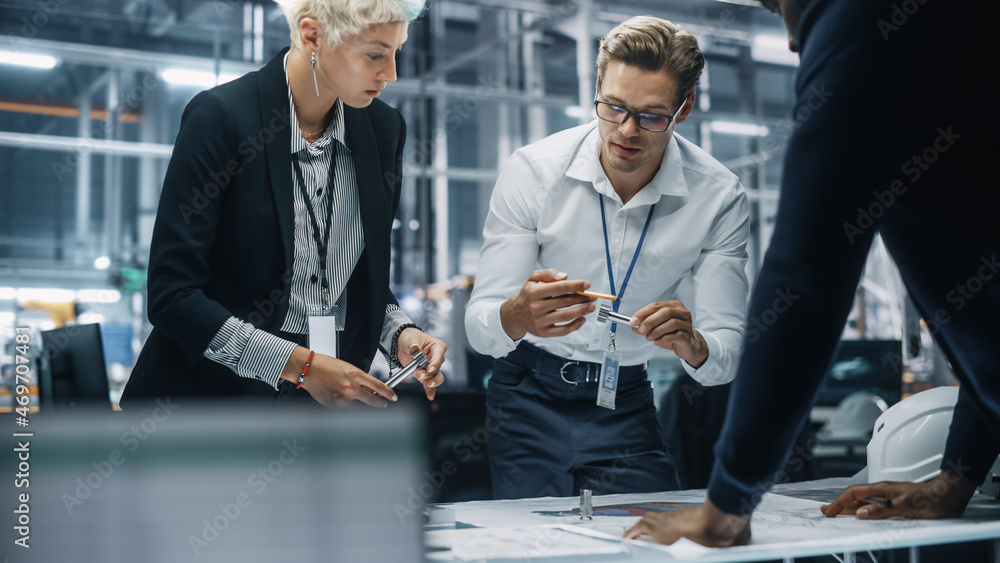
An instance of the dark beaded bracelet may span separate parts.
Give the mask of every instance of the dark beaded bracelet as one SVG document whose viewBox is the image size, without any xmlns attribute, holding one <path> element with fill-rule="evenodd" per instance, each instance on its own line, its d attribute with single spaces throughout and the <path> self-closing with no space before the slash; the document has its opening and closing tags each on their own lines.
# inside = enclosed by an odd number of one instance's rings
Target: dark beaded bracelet
<svg viewBox="0 0 1000 563">
<path fill-rule="evenodd" d="M 402 367 L 401 363 L 398 359 L 398 339 L 403 331 L 408 328 L 415 328 L 422 331 L 422 330 L 419 326 L 413 323 L 405 323 L 397 328 L 393 335 L 391 342 L 391 347 L 389 357 L 390 362 L 397 368 Z"/>
</svg>

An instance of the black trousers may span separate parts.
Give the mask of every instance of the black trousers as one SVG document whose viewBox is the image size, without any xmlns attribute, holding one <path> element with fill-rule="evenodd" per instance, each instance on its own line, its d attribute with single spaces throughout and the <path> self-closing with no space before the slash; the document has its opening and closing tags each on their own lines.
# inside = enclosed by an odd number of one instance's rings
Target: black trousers
<svg viewBox="0 0 1000 563">
<path fill-rule="evenodd" d="M 642 366 L 623 367 L 619 379 L 615 410 L 596 406 L 598 364 L 567 362 L 523 341 L 513 353 L 496 361 L 487 391 L 487 410 L 498 420 L 486 443 L 495 499 L 578 495 L 581 488 L 589 488 L 596 494 L 664 491 L 679 488 L 676 468 L 667 450 L 655 413 L 652 390 Z"/>
</svg>

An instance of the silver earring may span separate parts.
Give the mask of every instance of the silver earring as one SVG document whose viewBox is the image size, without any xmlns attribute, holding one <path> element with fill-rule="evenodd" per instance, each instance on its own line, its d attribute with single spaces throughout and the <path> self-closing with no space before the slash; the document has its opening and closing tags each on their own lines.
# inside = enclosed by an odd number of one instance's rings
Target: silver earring
<svg viewBox="0 0 1000 563">
<path fill-rule="evenodd" d="M 312 71 L 314 79 L 314 83 L 317 97 L 319 96 L 318 82 L 315 69 L 316 65 L 316 57 L 315 52 L 312 52 L 311 59 L 311 63 Z"/>
</svg>

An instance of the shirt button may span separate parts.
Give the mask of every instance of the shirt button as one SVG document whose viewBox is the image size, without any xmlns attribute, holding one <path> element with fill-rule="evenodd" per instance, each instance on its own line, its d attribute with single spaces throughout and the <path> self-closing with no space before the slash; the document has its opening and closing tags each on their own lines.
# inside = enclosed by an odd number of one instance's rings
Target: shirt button
<svg viewBox="0 0 1000 563">
<path fill-rule="evenodd" d="M 318 279 L 316 275 L 314 274 L 310 276 L 310 281 L 312 284 L 316 284 Z"/>
</svg>

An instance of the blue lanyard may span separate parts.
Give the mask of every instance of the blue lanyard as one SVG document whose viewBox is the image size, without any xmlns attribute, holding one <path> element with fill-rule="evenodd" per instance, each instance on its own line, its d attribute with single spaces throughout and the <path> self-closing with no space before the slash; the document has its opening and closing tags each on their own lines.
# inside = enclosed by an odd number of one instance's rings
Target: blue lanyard
<svg viewBox="0 0 1000 563">
<path fill-rule="evenodd" d="M 606 253 L 606 258 L 611 291 L 619 299 L 612 303 L 613 311 L 618 312 L 624 294 L 642 246 L 655 209 L 655 203 L 651 206 L 646 220 L 636 249 L 622 284 L 620 292 L 616 292 L 606 222 L 606 213 L 604 209 L 603 197 L 599 192 L 598 194 L 602 218 L 602 224 Z M 611 322 L 611 334 L 616 333 L 617 323 Z"/>
</svg>

